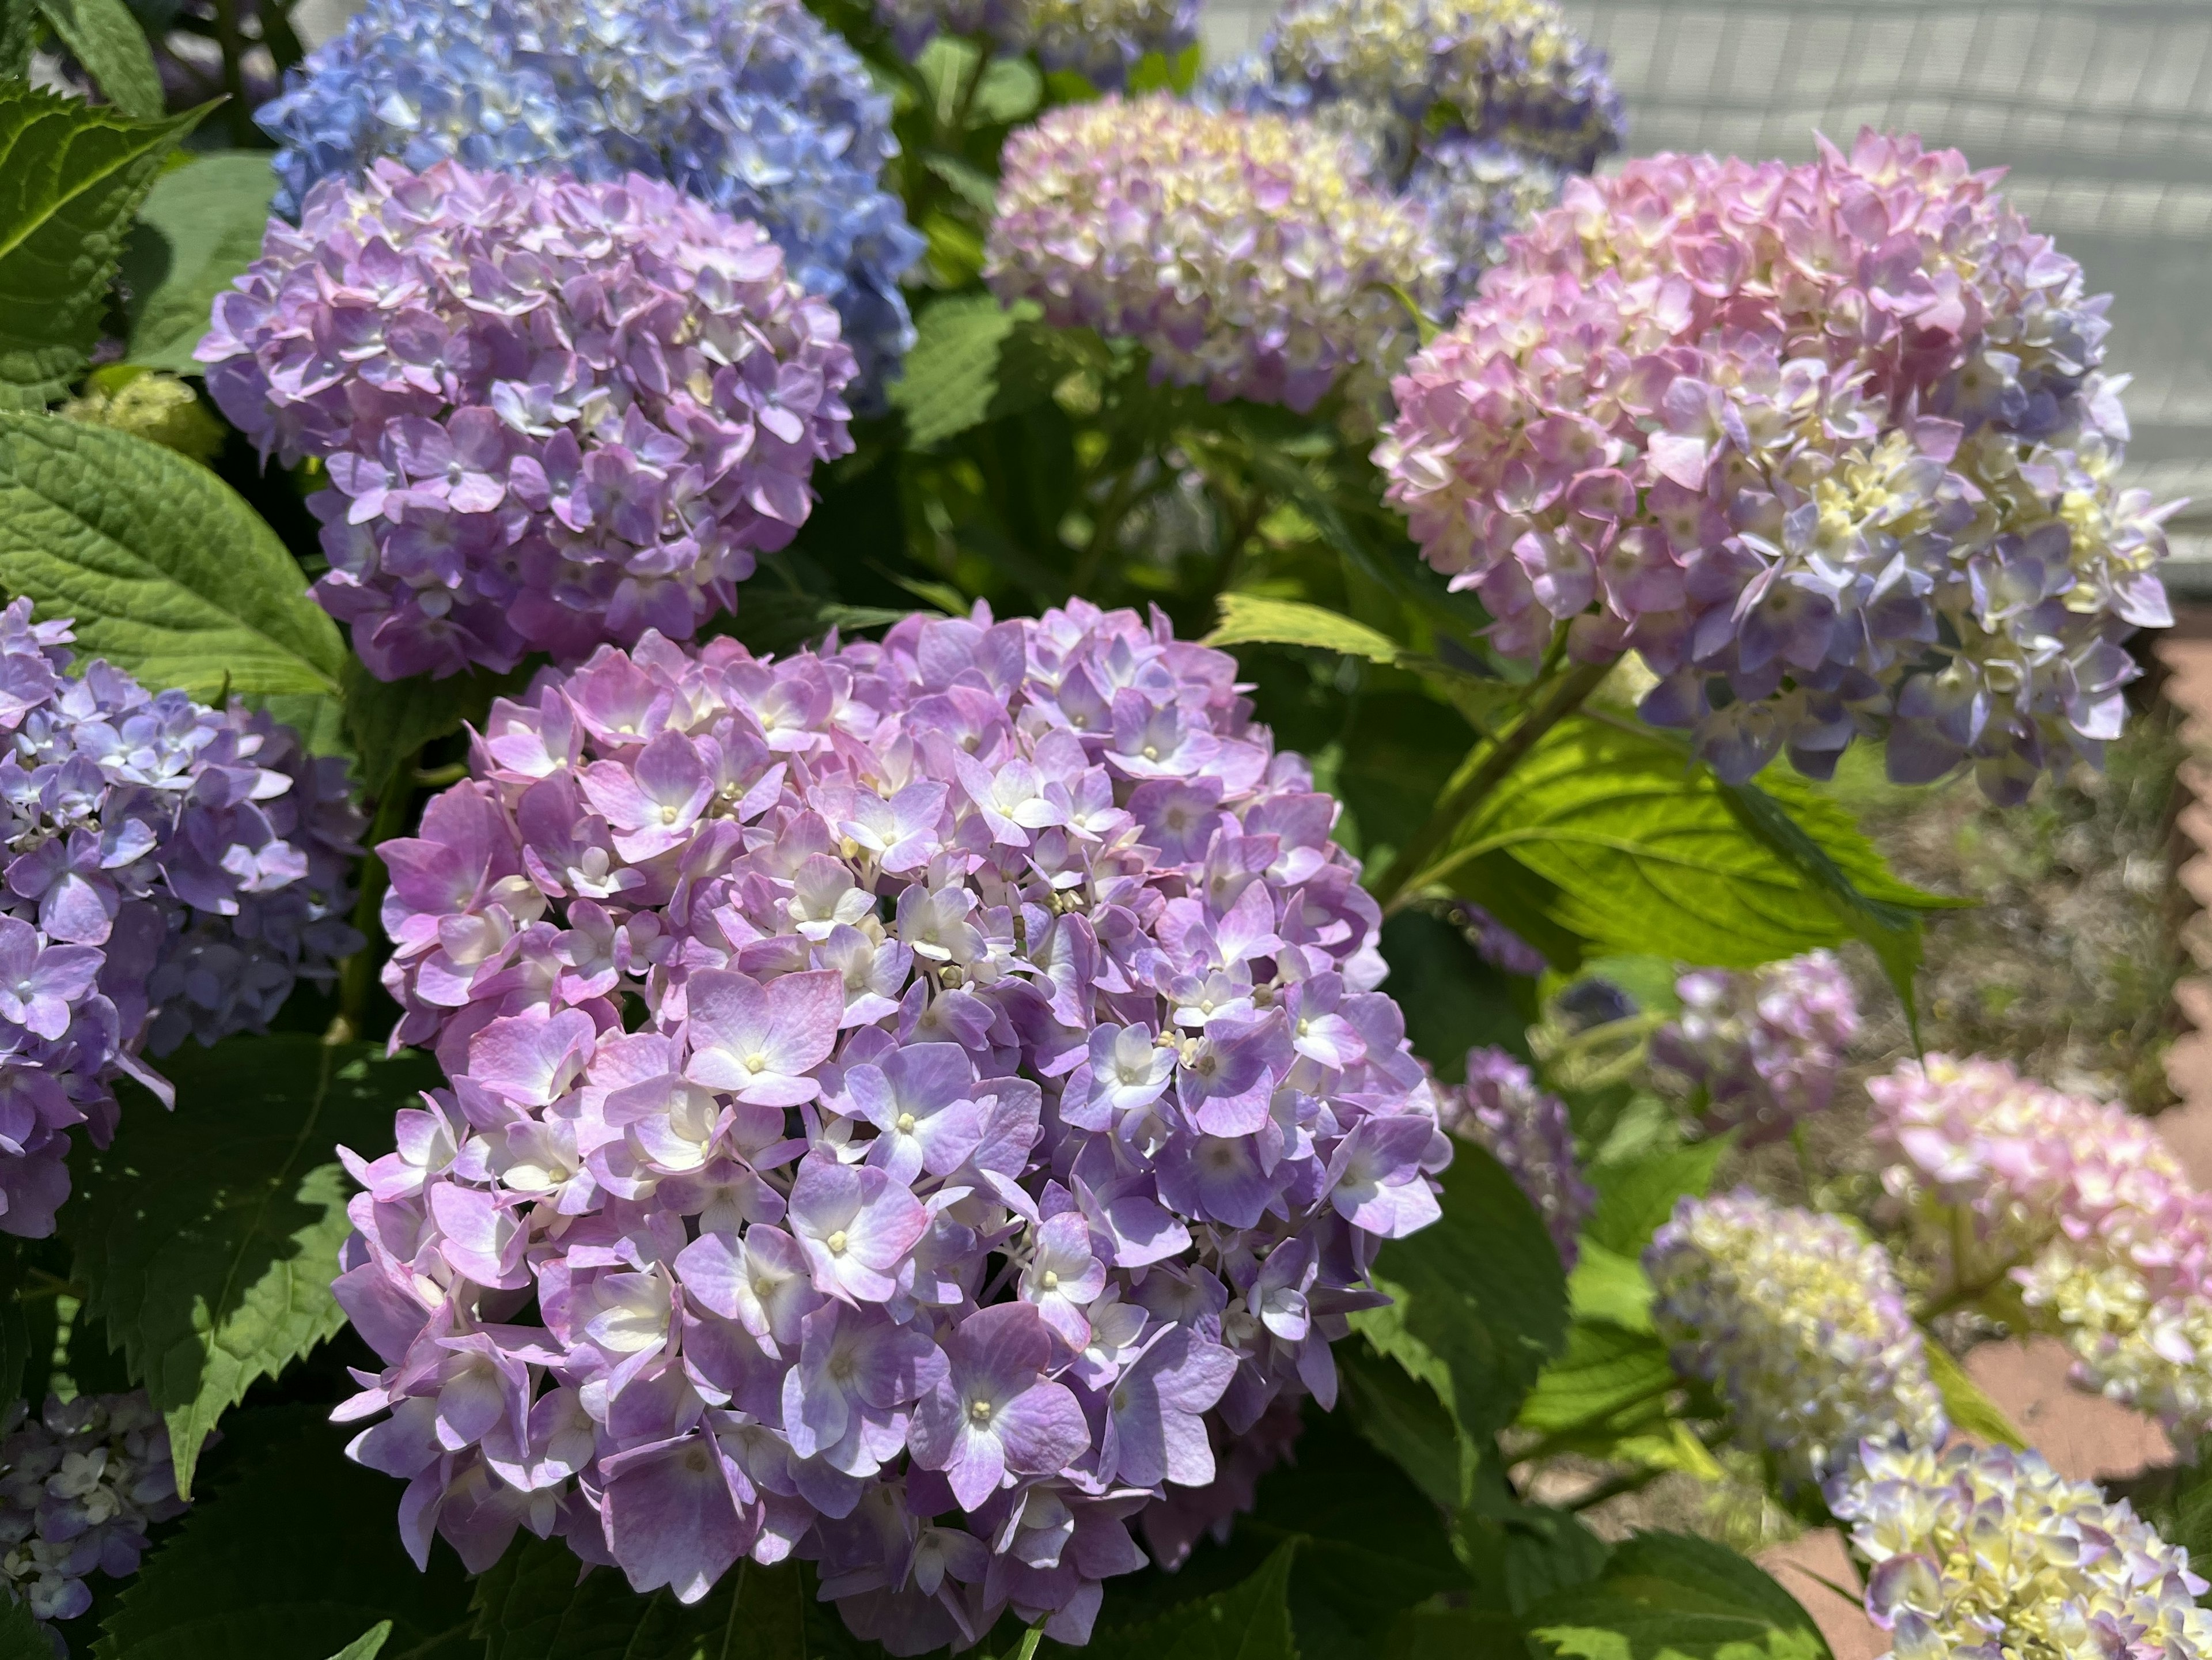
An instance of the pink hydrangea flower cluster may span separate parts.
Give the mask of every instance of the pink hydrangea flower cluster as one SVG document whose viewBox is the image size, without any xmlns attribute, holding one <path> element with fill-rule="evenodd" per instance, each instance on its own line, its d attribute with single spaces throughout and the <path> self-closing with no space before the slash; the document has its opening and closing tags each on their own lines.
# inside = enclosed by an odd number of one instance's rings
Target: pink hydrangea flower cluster
<svg viewBox="0 0 2212 1660">
<path fill-rule="evenodd" d="M 1528 1068 L 1501 1049 L 1485 1046 L 1468 1050 L 1464 1088 L 1438 1090 L 1439 1120 L 1448 1130 L 1484 1147 L 1498 1159 L 1540 1215 L 1565 1266 L 1571 1271 L 1579 1258 L 1579 1233 L 1596 1205 L 1596 1193 L 1582 1175 L 1566 1103 L 1538 1085 Z"/>
<path fill-rule="evenodd" d="M 104 1147 L 117 1124 L 116 1080 L 129 1076 L 167 1102 L 170 1088 L 140 1057 L 168 1053 L 189 1034 L 206 1044 L 238 1031 L 264 1030 L 301 977 L 326 986 L 362 939 L 345 921 L 362 818 L 349 800 L 343 763 L 307 756 L 292 730 L 238 707 L 218 713 L 173 690 L 153 693 L 101 660 L 71 675 L 70 622 L 33 623 L 28 599 L 0 610 L 0 1232 L 45 1237 L 70 1190 L 70 1131 L 78 1125 Z"/>
<path fill-rule="evenodd" d="M 2095 761 L 2123 721 L 2128 633 L 2171 620 L 2158 573 L 2165 511 L 2111 483 L 2128 431 L 2116 380 L 2101 375 L 2106 301 L 2083 297 L 2080 268 L 2027 225 L 1959 154 L 1867 131 L 1847 155 L 1828 145 L 1806 167 L 1671 155 L 1632 162 L 1618 178 L 1576 179 L 1482 282 L 1477 301 L 1393 383 L 1400 416 L 1376 454 L 1428 561 L 1483 596 L 1504 650 L 1539 654 L 1564 624 L 1571 650 L 1589 661 L 1634 648 L 1662 678 L 1643 704 L 1648 720 L 1694 728 L 1702 752 L 1726 777 L 1746 778 L 1781 750 L 1804 772 L 1824 776 L 1856 733 L 1886 732 L 1892 776 L 1922 782 L 1969 758 L 1993 798 L 2011 801 L 2072 754 Z"/>
<path fill-rule="evenodd" d="M 732 608 L 759 551 L 784 547 L 811 511 L 811 468 L 851 449 L 842 392 L 856 370 L 834 308 L 794 285 L 767 233 L 637 173 L 611 183 L 476 173 L 444 161 L 418 175 L 388 160 L 377 161 L 357 188 L 331 178 L 311 191 L 297 228 L 272 219 L 258 259 L 215 303 L 212 330 L 196 351 L 217 405 L 268 455 L 323 462 L 331 487 L 310 496 L 331 568 L 313 590 L 326 611 L 351 625 L 356 652 L 380 678 L 511 666 L 532 650 L 576 661 L 603 642 L 634 642 L 649 629 L 688 639 L 708 617 Z"/>
<path fill-rule="evenodd" d="M 1364 167 L 1341 143 L 1312 125 L 1279 116 L 1205 110 L 1163 94 L 1127 101 L 1114 97 L 1055 110 L 1008 140 L 984 275 L 1001 299 L 1036 301 L 1050 322 L 1133 339 L 1146 348 L 1154 380 L 1202 387 L 1216 400 L 1240 398 L 1307 411 L 1341 380 L 1348 405 L 1362 409 L 1382 396 L 1384 378 L 1414 343 L 1414 324 L 1394 288 L 1424 305 L 1432 300 L 1443 267 L 1415 210 L 1363 181 Z"/>
<path fill-rule="evenodd" d="M 1086 1635 L 1106 1578 L 1143 1563 L 1127 1524 L 1165 1492 L 1215 1481 L 1214 1435 L 1241 1436 L 1285 1395 L 1334 1395 L 1330 1342 L 1364 1305 L 1375 1250 L 1433 1219 L 1449 1143 L 1381 975 L 1378 910 L 1330 834 L 1337 807 L 1251 718 L 1229 656 L 1078 600 L 1038 621 L 907 618 L 884 638 L 764 661 L 724 637 L 691 654 L 653 634 L 494 706 L 465 781 L 430 802 L 417 837 L 386 843 L 398 1041 L 434 1045 L 453 1084 L 400 1117 L 398 1152 L 364 1164 L 338 1297 L 386 1363 L 341 1416 L 376 1419 L 353 1455 L 409 1482 L 401 1520 L 417 1555 L 441 1532 L 472 1566 L 495 1559 L 520 1525 L 691 1602 L 740 1559 L 811 1558 L 853 1630 L 903 1654 L 975 1641 L 1006 1608 L 1069 1642 Z"/>
<path fill-rule="evenodd" d="M 1675 982 L 1681 1012 L 1654 1032 L 1650 1050 L 1653 1062 L 1688 1085 L 1701 1120 L 1712 1130 L 1742 1128 L 1747 1146 L 1785 1137 L 1798 1122 L 1827 1109 L 1842 1057 L 1860 1029 L 1856 994 L 1842 964 L 1832 952 L 1821 950 L 1744 972 L 1699 968 L 1684 975 Z"/>
<path fill-rule="evenodd" d="M 1916 1221 L 1954 1254 L 1954 1279 L 1966 1287 L 2015 1288 L 2030 1321 L 2063 1338 L 2076 1355 L 2076 1383 L 2154 1414 L 2185 1440 L 2212 1426 L 2212 1197 L 2196 1189 L 2152 1123 L 2124 1107 L 2066 1093 L 2025 1079 L 2003 1061 L 1933 1055 L 1867 1083 L 1876 1112 L 1869 1134 L 1886 1159 L 1885 1188 L 1912 1207 Z"/>
</svg>

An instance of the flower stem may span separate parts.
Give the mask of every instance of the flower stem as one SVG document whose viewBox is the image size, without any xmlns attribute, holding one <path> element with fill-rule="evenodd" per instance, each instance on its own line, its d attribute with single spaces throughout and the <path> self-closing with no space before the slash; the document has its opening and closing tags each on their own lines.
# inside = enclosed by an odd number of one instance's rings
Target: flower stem
<svg viewBox="0 0 2212 1660">
<path fill-rule="evenodd" d="M 1474 751 L 1480 758 L 1443 796 L 1422 827 L 1373 885 L 1371 891 L 1386 911 L 1394 909 L 1430 882 L 1438 867 L 1436 860 L 1468 813 L 1491 793 L 1545 734 L 1572 712 L 1599 686 L 1613 666 L 1608 661 L 1578 664 L 1546 681 L 1540 680 L 1527 713 L 1511 730 Z"/>
</svg>

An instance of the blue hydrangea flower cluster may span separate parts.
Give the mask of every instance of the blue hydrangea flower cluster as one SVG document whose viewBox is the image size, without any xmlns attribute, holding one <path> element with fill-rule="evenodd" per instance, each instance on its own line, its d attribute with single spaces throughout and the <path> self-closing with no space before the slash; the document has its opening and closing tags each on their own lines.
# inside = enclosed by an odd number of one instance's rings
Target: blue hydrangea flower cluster
<svg viewBox="0 0 2212 1660">
<path fill-rule="evenodd" d="M 324 459 L 331 488 L 310 496 L 331 567 L 313 589 L 323 607 L 351 626 L 354 650 L 378 678 L 452 674 L 474 663 L 504 672 L 532 649 L 574 662 L 604 641 L 633 642 L 649 629 L 686 638 L 714 613 L 733 609 L 758 551 L 786 546 L 812 509 L 812 467 L 852 448 L 842 391 L 854 372 L 834 311 L 787 280 L 781 255 L 763 231 L 638 173 L 613 184 L 471 172 L 448 161 L 418 176 L 381 160 L 359 190 L 331 179 L 316 188 L 298 229 L 272 219 L 260 258 L 219 300 L 198 355 L 216 404 L 266 454 Z"/>
<path fill-rule="evenodd" d="M 66 1403 L 50 1395 L 40 1416 L 31 1416 L 27 1402 L 16 1401 L 0 1419 L 0 1587 L 41 1623 L 73 1620 L 89 1609 L 93 1598 L 85 1579 L 95 1572 L 118 1579 L 137 1572 L 152 1525 L 181 1515 L 189 1506 L 178 1495 L 167 1431 L 143 1390 L 118 1395 L 76 1396 Z"/>
<path fill-rule="evenodd" d="M 167 1101 L 169 1089 L 139 1056 L 265 1026 L 301 976 L 327 986 L 339 961 L 364 943 L 348 922 L 349 870 L 362 820 L 348 799 L 343 763 L 306 756 L 291 730 L 238 708 L 217 713 L 172 690 L 154 695 L 101 660 L 70 678 L 69 623 L 33 623 L 28 599 L 0 611 L 0 1231 L 44 1237 L 69 1190 L 68 1131 L 80 1124 L 103 1146 L 116 1124 L 115 1079 L 130 1076 Z"/>
<path fill-rule="evenodd" d="M 1200 0 L 878 0 L 878 14 L 890 27 L 902 51 L 912 57 L 938 32 L 981 38 L 1010 52 L 1032 54 L 1045 70 L 1080 74 L 1103 90 L 1120 90 L 1137 62 L 1154 52 L 1172 61 L 1196 42 Z"/>
<path fill-rule="evenodd" d="M 377 157 L 394 157 L 417 173 L 448 158 L 473 169 L 573 174 L 587 182 L 616 181 L 631 172 L 665 180 L 736 218 L 759 222 L 783 252 L 792 277 L 836 307 L 860 367 L 859 387 L 875 398 L 914 338 L 899 281 L 924 246 L 880 178 L 897 147 L 890 131 L 890 106 L 855 52 L 795 0 L 369 0 L 339 36 L 315 52 L 256 119 L 279 143 L 277 211 L 296 220 L 313 185 L 331 177 L 357 183 Z"/>
<path fill-rule="evenodd" d="M 902 1655 L 974 1643 L 1009 1608 L 1063 1643 L 1086 1638 L 1109 1578 L 1144 1565 L 1128 1524 L 1173 1488 L 1207 1491 L 1162 1523 L 1166 1554 L 1235 1511 L 1285 1431 L 1224 1470 L 1215 1452 L 1305 1393 L 1332 1403 L 1347 1314 L 1382 1300 L 1367 1279 L 1376 1250 L 1440 1213 L 1431 1174 L 1450 1159 L 1428 1081 L 1380 980 L 1379 910 L 1331 834 L 1337 806 L 1249 715 L 1232 657 L 1078 600 L 1036 621 L 908 617 L 883 639 L 762 660 L 725 637 L 690 652 L 653 635 L 493 705 L 466 780 L 431 801 L 416 836 L 385 842 L 399 1041 L 434 1046 L 453 1085 L 400 1116 L 396 1152 L 363 1163 L 337 1298 L 386 1364 L 341 1415 L 368 1420 L 353 1456 L 409 1483 L 402 1523 L 419 1558 L 435 1531 L 481 1566 L 525 1527 L 691 1602 L 740 1560 L 812 1560 L 853 1631 Z"/>
<path fill-rule="evenodd" d="M 1536 215 L 1557 204 L 1566 174 L 1557 163 L 1499 140 L 1451 131 L 1422 143 L 1407 176 L 1402 197 L 1423 210 L 1430 241 L 1445 259 L 1442 316 L 1453 317 L 1474 295 L 1480 274 L 1505 258 L 1507 238 L 1522 230 Z"/>
<path fill-rule="evenodd" d="M 1573 33 L 1552 0 L 1291 0 L 1279 12 L 1255 57 L 1225 66 L 1209 80 L 1215 95 L 1239 96 L 1281 109 L 1357 105 L 1391 122 L 1396 160 L 1402 165 L 1428 133 L 1451 132 L 1504 142 L 1517 150 L 1584 173 L 1619 145 L 1624 125 L 1623 103 L 1608 74 L 1607 57 Z"/>
</svg>

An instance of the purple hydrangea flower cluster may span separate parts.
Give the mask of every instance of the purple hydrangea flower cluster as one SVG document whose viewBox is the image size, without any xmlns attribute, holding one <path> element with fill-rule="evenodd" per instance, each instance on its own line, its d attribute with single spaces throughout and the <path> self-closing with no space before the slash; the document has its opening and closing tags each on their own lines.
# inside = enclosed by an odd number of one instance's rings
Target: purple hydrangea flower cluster
<svg viewBox="0 0 2212 1660">
<path fill-rule="evenodd" d="M 1801 1120 L 1825 1110 L 1831 1101 L 1838 1067 L 1860 1027 L 1856 994 L 1842 964 L 1832 952 L 1821 950 L 1744 972 L 1699 968 L 1684 975 L 1675 982 L 1681 1011 L 1653 1034 L 1650 1052 L 1653 1063 L 1682 1080 L 1692 1092 L 1702 1122 L 1713 1131 L 1742 1128 L 1747 1146 L 1784 1138 Z"/>
<path fill-rule="evenodd" d="M 301 976 L 328 986 L 339 960 L 364 943 L 345 920 L 361 818 L 348 800 L 343 763 L 307 757 L 291 730 L 238 708 L 218 714 L 175 690 L 151 693 L 102 660 L 71 678 L 69 622 L 34 623 L 25 599 L 0 610 L 0 1232 L 44 1237 L 69 1190 L 69 1130 L 78 1124 L 105 1146 L 117 1122 L 116 1079 L 129 1076 L 167 1101 L 171 1091 L 140 1056 L 170 1051 L 189 1034 L 207 1044 L 235 1031 L 263 1030 Z"/>
<path fill-rule="evenodd" d="M 1290 0 L 1278 14 L 1254 59 L 1213 78 L 1212 90 L 1249 106 L 1300 109 L 1351 104 L 1390 126 L 1389 153 L 1398 169 L 1438 136 L 1502 143 L 1516 153 L 1584 173 L 1620 145 L 1625 121 L 1622 100 L 1609 76 L 1607 57 L 1573 33 L 1552 0 Z"/>
<path fill-rule="evenodd" d="M 1215 1462 L 1215 1480 L 1205 1487 L 1168 1487 L 1162 1497 L 1137 1513 L 1146 1546 L 1154 1562 L 1170 1572 L 1183 1565 L 1201 1536 L 1226 1543 L 1237 1517 L 1255 1509 L 1259 1481 L 1285 1462 L 1295 1462 L 1294 1448 L 1304 1426 L 1300 1400 L 1294 1393 L 1279 1395 L 1250 1426 L 1239 1434 L 1229 1434 L 1218 1417 L 1208 1418 L 1206 1426 Z"/>
<path fill-rule="evenodd" d="M 2137 672 L 2121 641 L 2170 617 L 2158 573 L 2164 511 L 2110 482 L 2128 432 L 2116 380 L 2100 374 L 2106 301 L 2083 297 L 2080 269 L 2024 222 L 1960 155 L 1868 131 L 1848 155 L 1829 145 L 1807 167 L 1670 155 L 1631 163 L 1619 178 L 1575 180 L 1482 282 L 1478 300 L 1393 383 L 1400 416 L 1376 456 L 1429 562 L 1482 594 L 1503 650 L 1539 654 L 1560 627 L 1585 661 L 1636 649 L 1662 679 L 1642 705 L 1647 720 L 1694 728 L 1702 754 L 1728 778 L 1743 779 L 1783 750 L 1801 770 L 1825 777 L 1856 733 L 1884 731 L 1892 777 L 1924 782 L 1970 759 L 1988 794 L 2009 803 L 2073 755 L 2095 763 L 2124 721 L 2123 687 Z"/>
<path fill-rule="evenodd" d="M 331 486 L 310 496 L 330 562 L 315 597 L 352 629 L 355 651 L 378 678 L 510 667 L 531 650 L 574 661 L 604 642 L 634 642 L 649 629 L 687 638 L 709 617 L 732 608 L 758 551 L 784 547 L 811 511 L 811 468 L 852 448 L 842 391 L 855 372 L 834 309 L 793 283 L 768 234 L 636 173 L 614 184 L 473 173 L 447 161 L 418 176 L 380 161 L 359 189 L 328 180 L 311 192 L 299 229 L 271 220 L 260 258 L 215 304 L 213 329 L 198 350 L 211 396 L 265 455 L 323 460 Z"/>
<path fill-rule="evenodd" d="M 1887 1254 L 1838 1217 L 1777 1204 L 1746 1189 L 1711 1199 L 1684 1196 L 1643 1254 L 1654 1289 L 1653 1319 L 1680 1373 L 1715 1384 L 1730 1408 L 1739 1440 L 1775 1456 L 1789 1484 L 1818 1486 L 1847 1470 L 1862 1442 L 1940 1446 L 1948 1430 L 1942 1402 Z"/>
<path fill-rule="evenodd" d="M 1057 109 L 1008 140 L 984 275 L 1003 301 L 1035 300 L 1049 322 L 1133 339 L 1148 350 L 1154 380 L 1204 387 L 1214 399 L 1244 398 L 1308 410 L 1341 380 L 1347 408 L 1361 410 L 1382 398 L 1383 378 L 1413 343 L 1413 324 L 1395 289 L 1429 304 L 1442 268 L 1413 211 L 1359 183 L 1354 158 L 1319 130 L 1274 115 L 1211 112 L 1158 94 L 1127 102 L 1117 97 Z"/>
<path fill-rule="evenodd" d="M 911 58 L 939 32 L 983 39 L 1008 52 L 1033 54 L 1044 70 L 1081 74 L 1103 91 L 1122 88 L 1131 70 L 1147 55 L 1154 52 L 1172 62 L 1197 42 L 1200 0 L 877 0 L 878 15 L 891 27 L 902 52 Z"/>
<path fill-rule="evenodd" d="M 428 804 L 418 836 L 385 843 L 398 1042 L 433 1044 L 453 1084 L 400 1119 L 398 1152 L 364 1164 L 337 1296 L 386 1365 L 341 1416 L 380 1419 L 353 1444 L 357 1459 L 409 1481 L 402 1525 L 418 1557 L 441 1532 L 472 1566 L 495 1559 L 520 1525 L 691 1602 L 739 1559 L 811 1558 L 853 1630 L 903 1654 L 975 1640 L 1007 1607 L 1068 1642 L 1087 1633 L 1106 1578 L 1143 1563 L 1126 1524 L 1165 1491 L 1215 1482 L 1214 1428 L 1240 1437 L 1286 1395 L 1334 1396 L 1330 1343 L 1364 1305 L 1375 1250 L 1437 1216 L 1431 1173 L 1449 1158 L 1429 1088 L 1380 980 L 1379 912 L 1330 832 L 1337 807 L 1250 717 L 1229 656 L 1078 600 L 1036 622 L 910 617 L 873 642 L 761 660 L 726 637 L 689 653 L 653 635 L 493 706 L 465 781 Z"/>
<path fill-rule="evenodd" d="M 178 1495 L 167 1431 L 143 1390 L 119 1395 L 77 1396 L 66 1402 L 49 1395 L 40 1417 L 31 1417 L 27 1402 L 16 1401 L 0 1419 L 0 1586 L 41 1622 L 72 1620 L 86 1613 L 94 1599 L 84 1580 L 96 1572 L 118 1579 L 137 1572 L 151 1525 L 180 1516 L 189 1506 Z"/>
<path fill-rule="evenodd" d="M 2123 1499 L 2114 1503 L 2094 1482 L 2065 1481 L 2039 1453 L 1961 1442 L 1945 1449 L 1869 1445 L 1831 1498 L 1835 1516 L 1850 1525 L 1851 1545 L 1873 1567 L 1864 1592 L 1867 1613 L 1893 1642 L 1892 1660 L 2006 1660 L 2014 1656 L 2067 1654 L 2197 1660 L 2212 1654 L 2212 1616 L 2197 1605 L 2208 1583 L 2191 1571 L 2189 1551 L 2164 1541 Z"/>
<path fill-rule="evenodd" d="M 276 211 L 296 220 L 314 185 L 328 178 L 357 185 L 380 156 L 422 172 L 447 159 L 473 170 L 573 175 L 585 181 L 617 184 L 632 172 L 662 179 L 733 218 L 758 222 L 781 248 L 793 281 L 836 307 L 860 369 L 854 390 L 874 401 L 915 337 L 899 280 L 924 247 L 881 175 L 899 149 L 890 131 L 890 105 L 855 52 L 796 0 L 368 0 L 338 36 L 313 52 L 258 120 L 278 143 Z"/>
<path fill-rule="evenodd" d="M 1509 1173 L 1541 1216 L 1565 1266 L 1571 1270 L 1578 1260 L 1580 1231 L 1596 1205 L 1596 1192 L 1583 1177 L 1576 1152 L 1570 1116 L 1565 1101 L 1538 1086 L 1528 1068 L 1501 1049 L 1478 1046 L 1468 1053 L 1463 1090 L 1438 1089 L 1438 1116 L 1445 1128 L 1486 1148 Z"/>
<path fill-rule="evenodd" d="M 1884 1187 L 1911 1207 L 1914 1221 L 1950 1254 L 1956 1284 L 2016 1289 L 2028 1323 L 2060 1336 L 2075 1354 L 2075 1383 L 2156 1415 L 2179 1441 L 2191 1441 L 2212 1426 L 2212 1196 L 2197 1190 L 2152 1123 L 2124 1107 L 2060 1091 L 2022 1078 L 2006 1062 L 1931 1054 L 1866 1085 L 1876 1110 L 1869 1134 L 1887 1161 Z"/>
</svg>

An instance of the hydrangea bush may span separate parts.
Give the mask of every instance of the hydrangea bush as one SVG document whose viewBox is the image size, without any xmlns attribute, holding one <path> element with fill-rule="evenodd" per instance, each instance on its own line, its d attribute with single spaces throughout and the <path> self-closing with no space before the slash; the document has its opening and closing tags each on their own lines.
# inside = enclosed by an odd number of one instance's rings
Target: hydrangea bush
<svg viewBox="0 0 2212 1660">
<path fill-rule="evenodd" d="M 281 70 L 264 159 L 181 151 L 154 88 L 89 0 L 0 32 L 0 133 L 52 199 L 33 235 L 0 235 L 0 1652 L 169 1660 L 224 1655 L 895 1655 L 1562 1653 L 1824 1649 L 1794 1596 L 1711 1539 L 1613 1528 L 1615 1497 L 1717 1468 L 1807 1526 L 1848 1529 L 1866 1609 L 1899 1652 L 2196 1653 L 2195 1468 L 2141 1488 L 2144 1517 L 2037 1461 L 1953 1354 L 1994 1329 L 2057 1335 L 2092 1387 L 2192 1439 L 2209 1424 L 2207 1202 L 2144 1121 L 1984 1061 L 1930 1055 L 1869 1082 L 1881 1183 L 1834 1179 L 1806 1122 L 1861 1090 L 1844 1055 L 1905 1025 L 1936 897 L 1897 879 L 1842 806 L 1797 781 L 1866 738 L 1904 781 L 1974 772 L 2001 802 L 2051 789 L 2120 729 L 2133 629 L 2161 620 L 2160 513 L 2116 482 L 2125 427 L 2081 273 L 1959 156 L 1878 133 L 1808 165 L 1667 156 L 1586 179 L 1622 126 L 1603 64 L 1542 4 L 1296 0 L 1254 59 L 1199 76 L 1188 5 L 497 0 L 378 0 L 310 58 L 276 8 L 214 8 L 225 85 Z M 4 78 L 61 40 L 103 102 Z"/>
</svg>

